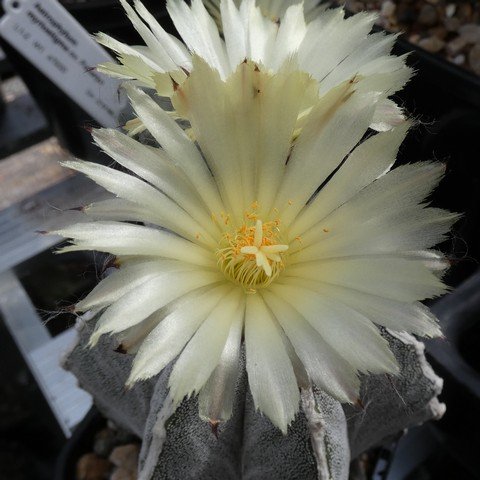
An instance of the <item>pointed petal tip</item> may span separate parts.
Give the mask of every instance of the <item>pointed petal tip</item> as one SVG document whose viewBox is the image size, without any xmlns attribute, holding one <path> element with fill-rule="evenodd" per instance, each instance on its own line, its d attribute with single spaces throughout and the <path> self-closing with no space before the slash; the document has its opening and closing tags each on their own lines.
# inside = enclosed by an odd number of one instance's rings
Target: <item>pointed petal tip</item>
<svg viewBox="0 0 480 480">
<path fill-rule="evenodd" d="M 299 410 L 299 408 L 289 418 L 285 417 L 281 418 L 275 418 L 269 414 L 263 411 L 259 407 L 255 407 L 256 412 L 263 416 L 267 417 L 267 418 L 275 427 L 279 429 L 284 436 L 288 435 L 288 430 L 291 425 L 295 419 Z"/>
<path fill-rule="evenodd" d="M 133 365 L 129 375 L 125 383 L 125 386 L 129 389 L 131 389 L 136 382 L 141 380 L 144 378 L 141 378 L 141 374 L 135 366 L 135 358 L 133 364 Z"/>
<path fill-rule="evenodd" d="M 87 344 L 87 348 L 92 348 L 96 346 L 102 334 L 103 333 L 97 332 L 99 331 L 94 331 L 90 337 L 90 338 Z"/>
<path fill-rule="evenodd" d="M 363 411 L 365 410 L 365 406 L 360 397 L 357 397 L 352 403 Z"/>
<path fill-rule="evenodd" d="M 136 382 L 135 380 L 131 380 L 129 378 L 125 384 L 125 389 L 127 392 L 131 390 Z"/>
<path fill-rule="evenodd" d="M 439 325 L 432 325 L 432 329 L 424 334 L 423 336 L 427 338 L 432 338 L 430 339 L 438 338 L 444 340 L 447 338 L 443 332 L 442 331 Z"/>
<path fill-rule="evenodd" d="M 91 162 L 87 162 L 80 160 L 74 159 L 76 160 L 65 160 L 58 163 L 63 167 L 74 170 L 78 170 L 84 163 L 87 164 Z"/>
<path fill-rule="evenodd" d="M 212 434 L 216 437 L 217 441 L 219 437 L 219 432 L 218 430 L 220 425 L 220 421 L 218 420 L 209 419 L 208 422 L 210 426 Z"/>
<path fill-rule="evenodd" d="M 122 354 L 127 354 L 128 352 L 127 350 L 121 342 L 114 350 L 114 352 Z"/>
<path fill-rule="evenodd" d="M 87 308 L 83 305 L 82 300 L 75 305 L 74 306 L 74 313 L 84 313 L 88 310 L 88 306 Z"/>
</svg>

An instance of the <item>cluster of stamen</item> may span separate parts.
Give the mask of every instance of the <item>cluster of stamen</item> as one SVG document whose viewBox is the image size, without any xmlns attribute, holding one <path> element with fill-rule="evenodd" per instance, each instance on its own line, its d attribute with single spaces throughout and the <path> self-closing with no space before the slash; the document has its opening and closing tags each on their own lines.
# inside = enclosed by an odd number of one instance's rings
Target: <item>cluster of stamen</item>
<svg viewBox="0 0 480 480">
<path fill-rule="evenodd" d="M 247 292 L 254 293 L 257 288 L 264 287 L 271 283 L 285 267 L 285 253 L 288 249 L 288 245 L 280 243 L 279 219 L 263 223 L 255 214 L 246 213 L 243 225 L 239 228 L 223 235 L 220 247 L 217 252 L 219 266 L 229 279 L 243 286 Z"/>
</svg>

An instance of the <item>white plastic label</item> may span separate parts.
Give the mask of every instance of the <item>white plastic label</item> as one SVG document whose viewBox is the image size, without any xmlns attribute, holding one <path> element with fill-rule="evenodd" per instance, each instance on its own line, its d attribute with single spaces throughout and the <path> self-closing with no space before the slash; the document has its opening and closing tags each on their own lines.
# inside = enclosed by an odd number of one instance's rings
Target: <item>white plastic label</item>
<svg viewBox="0 0 480 480">
<path fill-rule="evenodd" d="M 105 127 L 115 127 L 122 123 L 120 116 L 127 106 L 126 96 L 119 89 L 120 81 L 98 73 L 94 67 L 99 63 L 113 60 L 92 38 L 88 33 L 57 0 L 3 0 L 3 7 L 6 13 L 0 20 L 0 35 L 25 57 L 101 125 Z"/>
</svg>

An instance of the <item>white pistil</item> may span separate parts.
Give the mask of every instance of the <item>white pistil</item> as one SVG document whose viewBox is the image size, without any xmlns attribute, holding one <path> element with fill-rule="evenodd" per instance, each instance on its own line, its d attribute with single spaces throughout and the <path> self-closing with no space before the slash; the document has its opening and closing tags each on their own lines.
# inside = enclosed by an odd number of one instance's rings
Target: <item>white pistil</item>
<svg viewBox="0 0 480 480">
<path fill-rule="evenodd" d="M 254 255 L 256 260 L 256 265 L 264 270 L 265 273 L 269 278 L 272 274 L 272 268 L 269 260 L 273 262 L 282 262 L 279 253 L 288 250 L 289 246 L 280 244 L 278 245 L 262 245 L 263 239 L 263 226 L 261 220 L 257 220 L 255 226 L 254 245 L 250 246 L 245 246 L 241 248 L 240 252 L 245 255 Z"/>
</svg>

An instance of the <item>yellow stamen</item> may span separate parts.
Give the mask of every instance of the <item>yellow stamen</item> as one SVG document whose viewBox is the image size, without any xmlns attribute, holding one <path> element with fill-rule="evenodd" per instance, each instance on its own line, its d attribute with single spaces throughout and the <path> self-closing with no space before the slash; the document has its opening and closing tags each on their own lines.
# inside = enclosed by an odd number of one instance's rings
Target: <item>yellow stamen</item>
<svg viewBox="0 0 480 480">
<path fill-rule="evenodd" d="M 218 250 L 217 255 L 219 266 L 227 277 L 234 282 L 243 286 L 247 292 L 254 293 L 256 289 L 268 285 L 278 276 L 285 266 L 284 257 L 289 246 L 279 242 L 279 229 L 280 221 L 277 219 L 263 223 L 253 212 L 245 212 L 245 223 L 233 232 L 225 232 Z M 258 208 L 258 202 L 253 202 L 252 207 Z"/>
</svg>

